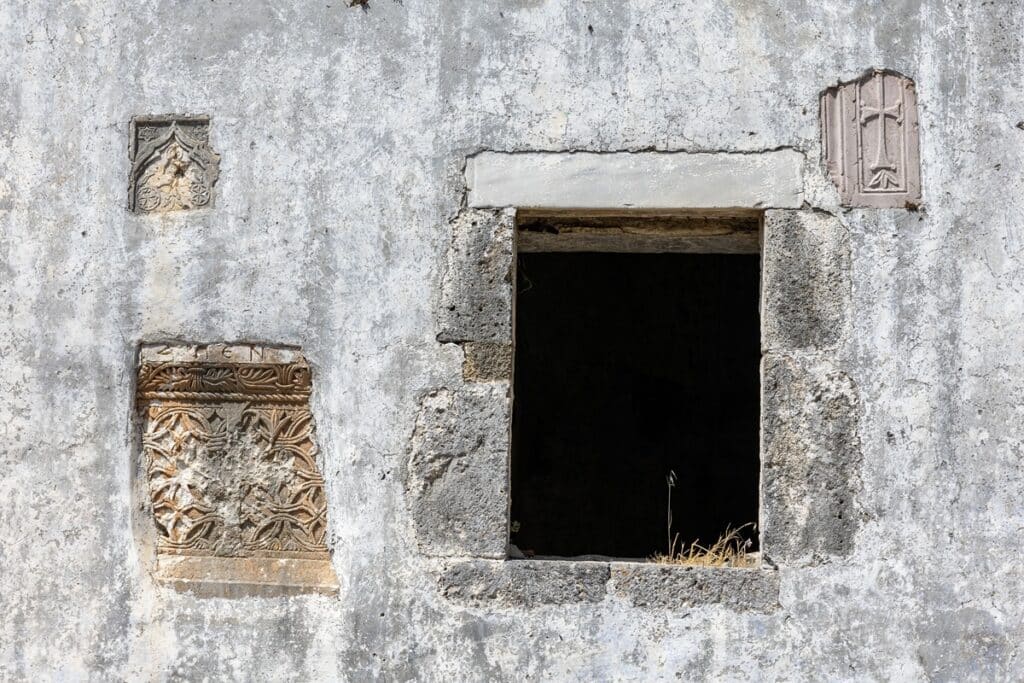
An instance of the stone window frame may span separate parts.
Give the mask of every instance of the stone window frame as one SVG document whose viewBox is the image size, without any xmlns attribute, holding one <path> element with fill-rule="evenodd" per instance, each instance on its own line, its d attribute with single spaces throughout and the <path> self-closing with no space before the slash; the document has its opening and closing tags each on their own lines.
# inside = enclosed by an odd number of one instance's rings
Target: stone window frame
<svg viewBox="0 0 1024 683">
<path fill-rule="evenodd" d="M 848 231 L 835 215 L 805 206 L 803 188 L 803 155 L 792 149 L 752 154 L 719 153 L 513 154 L 485 152 L 466 160 L 467 205 L 450 223 L 451 235 L 441 287 L 437 340 L 462 350 L 462 376 L 421 396 L 406 472 L 406 498 L 419 553 L 440 561 L 439 588 L 448 599 L 471 603 L 490 601 L 521 606 L 603 601 L 609 594 L 637 607 L 670 608 L 716 603 L 735 609 L 769 611 L 778 605 L 779 570 L 815 565 L 849 556 L 860 517 L 856 504 L 861 458 L 857 427 L 861 408 L 856 386 L 846 371 L 850 350 L 851 261 Z M 716 216 L 738 211 L 760 219 L 761 259 L 761 416 L 759 528 L 762 560 L 758 568 L 702 568 L 619 561 L 525 560 L 508 558 L 516 242 L 517 217 L 528 211 L 667 211 L 690 216 Z"/>
</svg>

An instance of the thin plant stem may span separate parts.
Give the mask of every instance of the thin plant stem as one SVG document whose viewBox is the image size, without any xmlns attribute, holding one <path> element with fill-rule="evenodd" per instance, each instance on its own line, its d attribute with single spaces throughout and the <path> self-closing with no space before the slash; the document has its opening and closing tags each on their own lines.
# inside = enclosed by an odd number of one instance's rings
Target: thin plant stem
<svg viewBox="0 0 1024 683">
<path fill-rule="evenodd" d="M 673 521 L 672 510 L 672 491 L 676 482 L 676 475 L 671 469 L 666 477 L 667 487 L 667 543 L 669 556 L 674 555 L 674 545 L 672 537 L 672 525 Z"/>
</svg>

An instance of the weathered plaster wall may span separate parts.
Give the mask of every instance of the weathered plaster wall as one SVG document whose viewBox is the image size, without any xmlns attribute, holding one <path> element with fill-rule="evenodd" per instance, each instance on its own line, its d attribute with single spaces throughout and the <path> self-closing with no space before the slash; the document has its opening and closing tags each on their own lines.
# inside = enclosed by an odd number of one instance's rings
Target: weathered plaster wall
<svg viewBox="0 0 1024 683">
<path fill-rule="evenodd" d="M 1023 6 L 1020 1 L 898 0 L 724 0 L 466 3 L 372 0 L 366 12 L 339 1 L 285 7 L 263 2 L 6 2 L 0 9 L 0 255 L 4 323 L 0 328 L 0 679 L 222 678 L 444 680 L 515 679 L 981 679 L 1022 677 L 1024 571 L 1020 567 L 1024 439 L 1024 269 L 1021 265 L 1024 182 Z M 510 573 L 423 555 L 406 497 L 411 441 L 435 438 L 445 418 L 420 413 L 430 391 L 463 384 L 463 350 L 437 338 L 445 262 L 464 195 L 464 158 L 481 150 L 754 151 L 791 147 L 805 155 L 805 202 L 838 217 L 846 236 L 828 229 L 792 248 L 804 255 L 832 244 L 849 244 L 849 259 L 803 269 L 829 286 L 849 280 L 848 311 L 822 303 L 821 315 L 844 326 L 840 336 L 790 327 L 773 331 L 806 348 L 776 369 L 780 381 L 808 368 L 801 390 L 830 377 L 823 412 L 857 394 L 857 477 L 852 522 L 837 529 L 843 546 L 779 570 L 777 600 L 754 585 L 750 602 L 690 603 L 687 590 L 655 573 L 579 565 L 578 580 L 523 581 L 550 568 L 534 564 Z M 139 538 L 148 524 L 133 496 L 133 366 L 138 343 L 163 339 L 260 341 L 301 346 L 316 376 L 312 401 L 323 457 L 339 595 L 220 599 L 173 592 L 155 584 Z M 842 211 L 819 162 L 819 91 L 870 66 L 886 66 L 915 78 L 920 107 L 923 209 Z M 171 112 L 210 114 L 212 147 L 222 156 L 215 209 L 153 217 L 127 212 L 128 136 L 131 116 Z M 792 310 L 783 323 L 801 326 L 809 320 Z"/>
</svg>

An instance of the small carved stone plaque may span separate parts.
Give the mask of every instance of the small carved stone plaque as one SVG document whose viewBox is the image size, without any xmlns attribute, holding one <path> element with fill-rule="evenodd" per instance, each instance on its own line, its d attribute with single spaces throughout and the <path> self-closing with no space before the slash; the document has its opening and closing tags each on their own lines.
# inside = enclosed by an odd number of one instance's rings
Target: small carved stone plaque
<svg viewBox="0 0 1024 683">
<path fill-rule="evenodd" d="M 915 86 L 911 79 L 890 71 L 873 70 L 860 78 L 828 89 L 822 94 L 821 113 L 823 150 L 828 172 L 839 189 L 843 206 L 885 208 L 915 208 L 921 201 L 920 164 L 918 120 Z"/>
<path fill-rule="evenodd" d="M 326 544 L 327 512 L 323 478 L 319 470 L 313 420 L 308 404 L 311 388 L 311 372 L 299 351 L 247 345 L 153 346 L 141 348 L 137 392 L 143 427 L 142 444 L 143 465 L 157 538 L 158 572 L 163 579 L 178 583 L 270 584 L 296 588 L 331 589 L 336 585 Z"/>
<path fill-rule="evenodd" d="M 152 213 L 212 207 L 214 187 L 218 177 L 220 157 L 209 146 L 210 121 L 208 117 L 189 117 L 159 116 L 155 117 L 138 117 L 132 121 L 130 150 L 132 161 L 130 184 L 130 208 L 137 213 Z"/>
</svg>

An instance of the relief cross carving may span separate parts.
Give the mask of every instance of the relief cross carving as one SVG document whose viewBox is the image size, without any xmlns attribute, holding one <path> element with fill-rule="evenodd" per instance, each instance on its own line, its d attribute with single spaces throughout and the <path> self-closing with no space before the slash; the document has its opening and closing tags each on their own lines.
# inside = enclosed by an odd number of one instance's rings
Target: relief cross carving
<svg viewBox="0 0 1024 683">
<path fill-rule="evenodd" d="M 890 160 L 886 137 L 886 119 L 891 117 L 898 125 L 903 123 L 902 101 L 898 101 L 890 106 L 885 107 L 885 78 L 875 79 L 875 86 L 878 104 L 876 107 L 862 105 L 860 124 L 866 128 L 871 120 L 878 120 L 877 131 L 876 156 L 870 167 L 872 175 L 867 187 L 888 189 L 899 185 L 896 165 Z"/>
<path fill-rule="evenodd" d="M 919 129 L 916 88 L 913 80 L 893 71 L 874 68 L 853 79 L 826 89 L 821 96 L 821 122 L 823 156 L 826 168 L 838 190 L 842 205 L 852 207 L 885 208 L 916 208 L 921 202 L 921 183 Z"/>
</svg>

